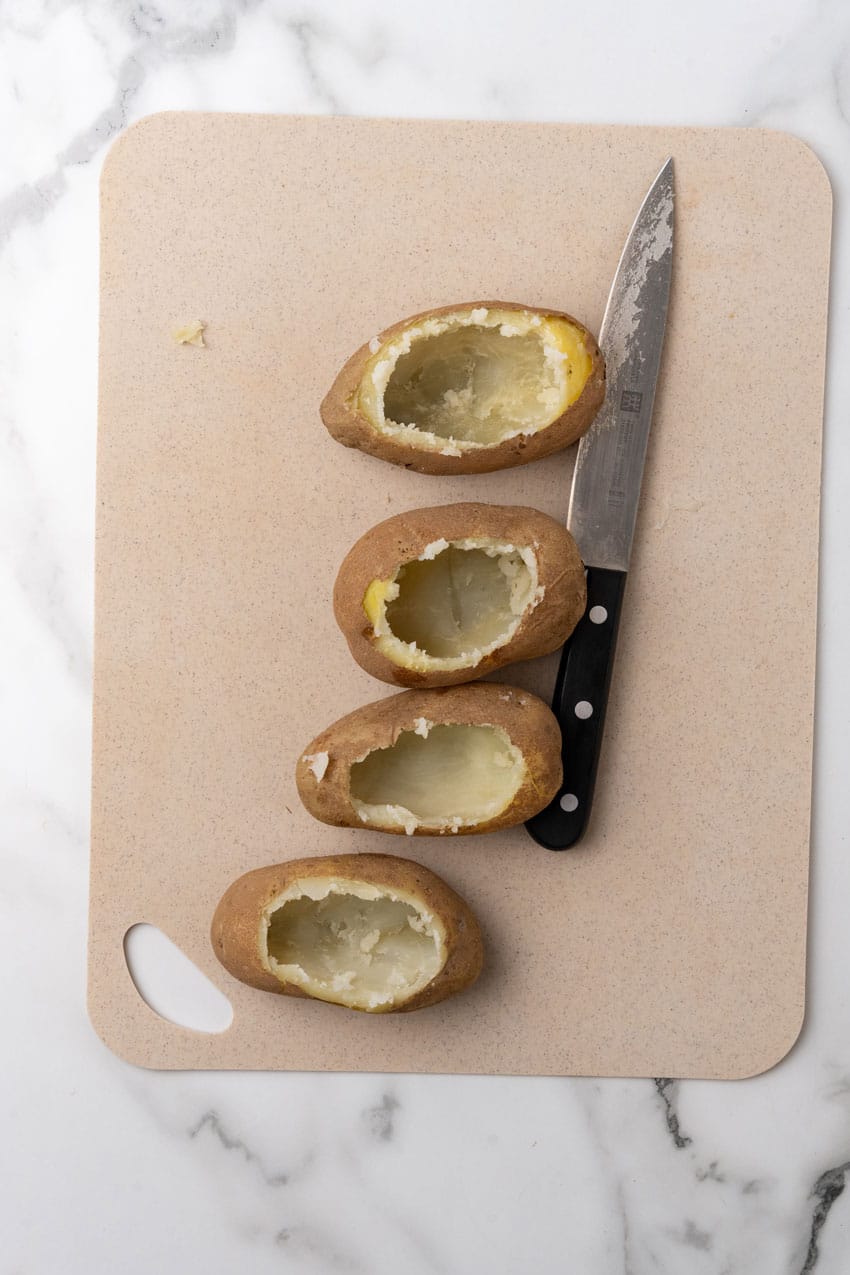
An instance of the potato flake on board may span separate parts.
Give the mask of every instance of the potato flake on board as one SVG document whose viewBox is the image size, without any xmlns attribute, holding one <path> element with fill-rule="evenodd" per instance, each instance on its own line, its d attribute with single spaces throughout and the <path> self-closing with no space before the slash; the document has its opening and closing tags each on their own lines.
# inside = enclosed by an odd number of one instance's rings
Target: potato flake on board
<svg viewBox="0 0 850 1275">
<path fill-rule="evenodd" d="M 206 327 L 205 323 L 199 320 L 194 320 L 174 330 L 173 337 L 178 344 L 187 344 L 199 347 L 205 348 L 204 332 Z"/>
</svg>

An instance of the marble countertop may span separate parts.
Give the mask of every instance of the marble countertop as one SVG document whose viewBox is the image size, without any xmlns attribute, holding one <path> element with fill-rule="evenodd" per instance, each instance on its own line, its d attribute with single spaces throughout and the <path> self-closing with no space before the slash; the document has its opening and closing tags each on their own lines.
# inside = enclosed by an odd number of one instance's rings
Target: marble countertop
<svg viewBox="0 0 850 1275">
<path fill-rule="evenodd" d="M 0 907 L 4 1000 L 2 1126 L 6 1169 L 0 1203 L 0 1275 L 222 1271 L 440 1275 L 588 1272 L 600 1275 L 846 1275 L 850 1261 L 850 929 L 847 925 L 850 699 L 845 653 L 850 611 L 847 569 L 850 365 L 841 355 L 850 343 L 850 10 L 842 0 L 723 0 L 693 6 L 648 0 L 639 9 L 608 0 L 577 9 L 555 0 L 432 0 L 426 10 L 379 0 L 185 0 L 7 0 L 0 9 L 0 542 L 3 872 Z M 825 450 L 818 701 L 808 1012 L 802 1038 L 785 1061 L 763 1076 L 743 1083 L 144 1072 L 113 1058 L 92 1032 L 84 1008 L 91 680 L 99 168 L 111 139 L 132 120 L 164 108 L 776 127 L 805 139 L 828 166 L 836 201 Z"/>
</svg>

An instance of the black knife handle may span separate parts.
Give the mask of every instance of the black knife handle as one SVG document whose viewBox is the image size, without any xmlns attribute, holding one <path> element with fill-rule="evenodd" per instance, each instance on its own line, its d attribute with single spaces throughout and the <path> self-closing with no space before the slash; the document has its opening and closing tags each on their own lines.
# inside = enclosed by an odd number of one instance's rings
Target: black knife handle
<svg viewBox="0 0 850 1275">
<path fill-rule="evenodd" d="M 626 572 L 592 567 L 587 569 L 587 604 L 585 612 L 563 650 L 553 697 L 553 710 L 562 729 L 562 755 L 564 776 L 560 790 L 548 807 L 526 822 L 526 828 L 535 841 L 549 850 L 562 850 L 573 846 L 583 835 L 589 816 L 602 740 L 605 715 L 626 578 Z"/>
</svg>

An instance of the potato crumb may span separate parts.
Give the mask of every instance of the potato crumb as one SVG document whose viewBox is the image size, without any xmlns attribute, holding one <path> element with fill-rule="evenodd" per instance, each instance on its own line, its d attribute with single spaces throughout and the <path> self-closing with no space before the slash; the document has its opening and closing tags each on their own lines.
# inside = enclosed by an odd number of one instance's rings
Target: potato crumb
<svg viewBox="0 0 850 1275">
<path fill-rule="evenodd" d="M 318 782 L 322 781 L 327 770 L 329 762 L 329 755 L 326 751 L 315 754 L 310 754 L 304 755 L 302 759 L 309 767 Z"/>
<path fill-rule="evenodd" d="M 356 976 L 354 971 L 343 971 L 334 974 L 330 981 L 330 987 L 334 992 L 349 991 L 352 989 Z"/>
<path fill-rule="evenodd" d="M 199 320 L 195 320 L 173 331 L 173 339 L 180 344 L 189 344 L 198 347 L 205 348 L 204 332 L 206 324 Z"/>
<path fill-rule="evenodd" d="M 449 548 L 449 542 L 443 538 L 441 538 L 428 544 L 419 556 L 419 561 L 429 561 L 435 559 L 441 553 Z"/>
</svg>

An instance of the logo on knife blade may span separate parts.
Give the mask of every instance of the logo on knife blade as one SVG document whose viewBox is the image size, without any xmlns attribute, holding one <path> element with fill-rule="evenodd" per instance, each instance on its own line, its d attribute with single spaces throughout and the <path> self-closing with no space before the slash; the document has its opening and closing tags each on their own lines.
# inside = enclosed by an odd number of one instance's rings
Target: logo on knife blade
<svg viewBox="0 0 850 1275">
<path fill-rule="evenodd" d="M 620 410 L 624 412 L 639 414 L 641 410 L 643 394 L 637 391 L 624 390 L 621 395 Z"/>
</svg>

